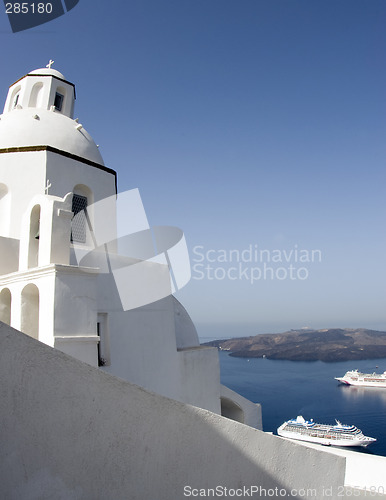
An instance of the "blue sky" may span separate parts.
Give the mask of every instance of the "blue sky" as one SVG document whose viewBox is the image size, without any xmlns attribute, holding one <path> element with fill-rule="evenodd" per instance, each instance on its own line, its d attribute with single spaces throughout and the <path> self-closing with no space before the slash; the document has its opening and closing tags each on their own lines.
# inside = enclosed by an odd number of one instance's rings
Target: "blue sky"
<svg viewBox="0 0 386 500">
<path fill-rule="evenodd" d="M 98 144 L 107 166 L 117 170 L 119 191 L 139 187 L 151 225 L 173 225 L 184 229 L 193 265 L 209 264 L 220 279 L 198 279 L 200 267 L 193 268 L 193 280 L 177 294 L 194 319 L 201 336 L 235 336 L 278 331 L 305 326 L 319 328 L 339 326 L 386 329 L 385 286 L 386 277 L 385 194 L 385 90 L 386 5 L 384 0 L 283 0 L 147 0 L 112 2 L 82 1 L 63 17 L 28 31 L 12 34 L 5 12 L 0 17 L 1 62 L 0 87 L 4 102 L 8 86 L 30 70 L 45 66 L 52 57 L 55 67 L 77 86 L 76 114 Z M 275 278 L 248 281 L 253 266 L 262 269 L 263 263 L 236 262 L 196 262 L 198 246 L 201 253 L 218 256 L 220 250 L 241 252 L 251 246 L 270 251 L 321 250 L 321 262 L 286 262 L 271 264 Z M 307 279 L 277 279 L 278 267 L 306 267 Z M 237 279 L 231 268 L 241 266 L 245 271 Z"/>
</svg>

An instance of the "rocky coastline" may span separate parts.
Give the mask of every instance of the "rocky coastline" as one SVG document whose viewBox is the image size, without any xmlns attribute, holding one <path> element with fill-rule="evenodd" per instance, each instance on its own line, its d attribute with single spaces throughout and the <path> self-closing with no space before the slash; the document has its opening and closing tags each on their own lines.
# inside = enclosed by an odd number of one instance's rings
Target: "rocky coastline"
<svg viewBox="0 0 386 500">
<path fill-rule="evenodd" d="M 360 328 L 356 329 L 344 328 L 314 330 L 306 328 L 291 330 L 283 333 L 271 334 L 260 334 L 255 336 L 220 340 L 216 340 L 205 344 L 229 351 L 231 356 L 239 357 L 254 358 L 264 357 L 269 359 L 299 361 L 317 361 L 332 362 L 341 361 L 386 358 L 386 332 Z"/>
</svg>

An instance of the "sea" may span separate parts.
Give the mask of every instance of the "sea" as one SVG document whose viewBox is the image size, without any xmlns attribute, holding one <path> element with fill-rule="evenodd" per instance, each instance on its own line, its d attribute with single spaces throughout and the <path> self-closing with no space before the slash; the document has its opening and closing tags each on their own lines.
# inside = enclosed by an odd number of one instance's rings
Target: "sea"
<svg viewBox="0 0 386 500">
<path fill-rule="evenodd" d="M 335 418 L 343 424 L 354 425 L 361 429 L 365 435 L 376 438 L 377 442 L 372 444 L 367 448 L 354 448 L 360 452 L 386 456 L 386 389 L 374 388 L 353 387 L 340 384 L 333 377 L 342 376 L 349 370 L 354 369 L 369 373 L 386 371 L 386 358 L 380 359 L 326 363 L 319 361 L 312 362 L 271 360 L 264 358 L 243 358 L 230 356 L 228 351 L 219 351 L 221 378 L 222 383 L 251 401 L 262 404 L 263 431 L 276 433 L 276 429 L 285 421 L 300 415 L 308 420 L 312 418 L 317 423 L 335 424 Z"/>
</svg>

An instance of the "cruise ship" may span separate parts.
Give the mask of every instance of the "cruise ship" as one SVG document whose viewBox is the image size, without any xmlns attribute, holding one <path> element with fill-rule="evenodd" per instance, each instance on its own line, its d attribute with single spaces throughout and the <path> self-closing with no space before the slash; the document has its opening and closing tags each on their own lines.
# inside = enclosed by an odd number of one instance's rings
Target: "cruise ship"
<svg viewBox="0 0 386 500">
<path fill-rule="evenodd" d="M 360 372 L 357 370 L 346 371 L 346 374 L 342 377 L 335 377 L 336 380 L 347 385 L 359 386 L 376 387 L 386 388 L 386 371 L 382 374 L 375 374 L 377 373 L 368 374 Z"/>
<path fill-rule="evenodd" d="M 377 440 L 374 438 L 364 436 L 361 430 L 354 426 L 343 425 L 337 419 L 335 425 L 317 424 L 313 420 L 307 421 L 301 416 L 296 417 L 298 418 L 284 422 L 277 430 L 278 435 L 287 438 L 316 443 L 329 446 L 350 447 L 362 446 L 365 447 Z"/>
</svg>

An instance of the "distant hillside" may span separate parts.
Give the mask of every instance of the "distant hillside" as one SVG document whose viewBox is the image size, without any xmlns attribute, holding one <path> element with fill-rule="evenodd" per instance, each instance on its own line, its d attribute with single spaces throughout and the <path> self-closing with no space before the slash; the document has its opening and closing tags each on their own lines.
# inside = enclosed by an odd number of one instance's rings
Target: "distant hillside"
<svg viewBox="0 0 386 500">
<path fill-rule="evenodd" d="M 327 362 L 368 359 L 381 358 L 386 357 L 386 332 L 363 329 L 327 329 L 321 330 L 299 329 L 277 334 L 262 334 L 256 336 L 213 341 L 205 344 L 217 347 L 222 350 L 229 350 L 231 356 L 252 358 L 253 357 L 265 357 L 269 359 L 301 361 L 312 361 L 319 360 Z"/>
</svg>

